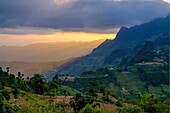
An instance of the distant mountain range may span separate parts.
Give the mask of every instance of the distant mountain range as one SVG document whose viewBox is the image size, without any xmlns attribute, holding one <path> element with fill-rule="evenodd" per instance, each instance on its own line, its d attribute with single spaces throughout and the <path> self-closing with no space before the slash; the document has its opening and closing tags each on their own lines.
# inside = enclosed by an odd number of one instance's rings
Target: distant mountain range
<svg viewBox="0 0 170 113">
<path fill-rule="evenodd" d="M 41 74 L 45 75 L 44 74 L 49 72 L 52 71 L 53 71 L 57 68 L 59 68 L 76 59 L 73 58 L 72 58 L 65 60 L 61 61 L 45 62 L 24 62 L 18 61 L 4 62 L 0 62 L 0 67 L 2 67 L 5 71 L 8 66 L 9 68 L 9 72 L 13 74 L 18 75 L 18 72 L 22 72 L 20 73 L 24 74 L 24 77 L 31 77 L 35 74 Z"/>
<path fill-rule="evenodd" d="M 134 26 L 129 28 L 125 27 L 122 27 L 114 40 L 106 40 L 98 47 L 93 50 L 91 54 L 82 57 L 70 63 L 57 71 L 56 73 L 65 74 L 69 74 L 75 76 L 76 76 L 86 71 L 92 70 L 103 67 L 106 67 L 119 65 L 122 59 L 123 58 L 130 55 L 134 54 L 138 49 L 141 46 L 147 41 L 151 41 L 155 43 L 156 44 L 160 44 L 160 45 L 165 43 L 169 44 L 169 14 L 167 17 L 163 18 L 159 18 L 144 24 Z"/>
<path fill-rule="evenodd" d="M 0 46 L 0 61 L 5 61 L 9 62 L 12 61 L 31 62 L 48 62 L 65 60 L 65 59 L 78 57 L 89 54 L 90 52 L 104 41 L 104 39 L 100 39 L 102 40 L 97 40 L 89 42 L 61 42 L 45 43 L 33 44 L 25 46 Z"/>
<path fill-rule="evenodd" d="M 93 49 L 99 45 L 105 40 L 103 38 L 102 40 L 98 40 L 89 42 L 62 42 L 46 43 L 34 44 L 26 46 L 0 46 L 0 68 L 1 66 L 4 70 L 6 67 L 10 67 L 10 73 L 12 73 L 16 75 L 19 71 L 24 74 L 25 74 L 25 77 L 30 76 L 31 76 L 36 73 L 43 74 L 47 73 L 50 71 L 52 71 L 57 68 L 60 68 L 70 62 L 74 60 L 78 57 L 89 54 L 92 50 Z"/>
</svg>

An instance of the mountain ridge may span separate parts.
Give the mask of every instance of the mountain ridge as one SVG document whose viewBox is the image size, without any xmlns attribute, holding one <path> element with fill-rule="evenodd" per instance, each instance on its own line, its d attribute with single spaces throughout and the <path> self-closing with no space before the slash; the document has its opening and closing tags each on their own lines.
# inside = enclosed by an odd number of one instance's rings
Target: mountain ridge
<svg viewBox="0 0 170 113">
<path fill-rule="evenodd" d="M 111 65 L 118 65 L 123 57 L 128 56 L 128 55 L 133 53 L 134 52 L 136 47 L 141 45 L 146 41 L 150 39 L 152 38 L 150 37 L 156 36 L 162 33 L 163 32 L 167 32 L 169 28 L 169 15 L 167 16 L 168 17 L 155 19 L 149 22 L 139 25 L 128 28 L 124 27 L 121 28 L 116 37 L 114 40 L 107 40 L 92 51 L 92 53 L 86 56 L 84 56 L 70 63 L 63 68 L 57 71 L 57 73 L 66 74 L 68 74 L 76 76 L 83 72 L 99 68 L 104 67 Z M 113 60 L 110 60 L 109 64 L 106 64 L 108 63 L 104 60 L 111 58 L 110 56 L 109 55 L 113 56 L 113 54 L 119 50 L 120 50 L 128 52 L 126 54 L 115 56 L 118 58 L 112 58 Z"/>
</svg>

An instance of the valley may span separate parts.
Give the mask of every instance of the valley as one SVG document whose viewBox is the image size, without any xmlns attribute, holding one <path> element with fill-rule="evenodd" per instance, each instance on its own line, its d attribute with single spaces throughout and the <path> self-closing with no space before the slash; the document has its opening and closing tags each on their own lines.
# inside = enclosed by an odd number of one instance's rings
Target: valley
<svg viewBox="0 0 170 113">
<path fill-rule="evenodd" d="M 47 62 L 28 62 L 18 61 L 4 62 L 0 61 L 0 66 L 3 67 L 3 68 L 5 71 L 8 66 L 10 69 L 10 73 L 12 73 L 16 75 L 19 73 L 17 72 L 19 72 L 23 73 L 25 78 L 27 77 L 31 77 L 32 76 L 36 73 L 42 74 L 45 75 L 45 74 L 51 72 L 49 71 L 53 71 L 57 68 L 59 68 L 65 65 L 70 62 L 75 60 L 77 58 L 72 58 L 65 60 L 61 61 Z"/>
<path fill-rule="evenodd" d="M 97 40 L 89 42 L 58 42 L 44 43 L 40 43 L 23 46 L 0 46 L 0 53 L 1 53 L 0 57 L 0 61 L 9 61 L 7 62 L 13 61 L 32 62 L 49 62 L 65 60 L 71 58 L 79 57 L 90 53 L 92 50 L 102 43 L 105 39 L 100 39 L 102 40 Z"/>
<path fill-rule="evenodd" d="M 115 39 L 113 40 L 100 40 L 92 42 L 72 42 L 56 44 L 57 43 L 49 44 L 37 44 L 21 47 L 10 47 L 0 46 L 0 59 L 2 60 L 0 63 L 0 113 L 81 113 L 170 113 L 170 103 L 169 66 L 170 50 L 169 39 L 170 35 L 169 30 L 169 14 L 168 16 L 155 19 L 148 22 L 130 27 L 123 27 L 119 30 Z"/>
<path fill-rule="evenodd" d="M 102 40 L 97 40 L 89 42 L 59 42 L 45 43 L 33 44 L 25 46 L 0 46 L 0 54 L 1 52 L 0 59 L 0 66 L 4 68 L 2 69 L 6 69 L 8 67 L 10 68 L 10 72 L 16 75 L 20 72 L 22 73 L 27 77 L 33 76 L 35 73 L 44 74 L 44 75 L 47 73 L 52 72 L 58 68 L 60 68 L 69 63 L 70 62 L 74 61 L 77 58 L 90 53 L 92 50 L 92 49 L 96 47 L 104 41 L 104 39 L 100 39 Z"/>
</svg>

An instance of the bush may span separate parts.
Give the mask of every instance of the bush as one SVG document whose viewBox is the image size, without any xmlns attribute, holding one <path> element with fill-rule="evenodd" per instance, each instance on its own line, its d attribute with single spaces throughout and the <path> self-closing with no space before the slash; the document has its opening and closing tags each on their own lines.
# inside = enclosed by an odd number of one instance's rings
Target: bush
<svg viewBox="0 0 170 113">
<path fill-rule="evenodd" d="M 94 111 L 95 109 L 95 113 L 115 113 L 113 111 L 109 111 L 102 108 L 95 108 Z"/>
<path fill-rule="evenodd" d="M 144 111 L 141 107 L 132 105 L 125 107 L 123 107 L 120 112 L 121 113 L 144 113 Z"/>
<path fill-rule="evenodd" d="M 101 108 L 94 108 L 89 104 L 88 104 L 78 113 L 113 113 L 111 112 Z"/>
<path fill-rule="evenodd" d="M 95 113 L 95 112 L 93 108 L 90 104 L 88 104 L 78 113 Z"/>
</svg>

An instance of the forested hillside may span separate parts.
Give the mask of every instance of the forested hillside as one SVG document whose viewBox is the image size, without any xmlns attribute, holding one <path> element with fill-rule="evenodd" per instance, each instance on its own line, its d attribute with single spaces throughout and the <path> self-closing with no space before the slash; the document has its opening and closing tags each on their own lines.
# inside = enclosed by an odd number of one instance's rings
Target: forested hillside
<svg viewBox="0 0 170 113">
<path fill-rule="evenodd" d="M 6 65 L 1 65 L 4 67 L 0 67 L 0 113 L 58 113 L 132 113 L 169 113 L 170 104 L 169 95 L 170 97 L 169 74 L 169 48 L 170 50 L 169 41 L 169 37 L 168 24 L 169 16 L 165 18 L 160 18 L 147 23 L 129 28 L 124 27 L 120 29 L 115 40 L 107 40 L 101 44 L 98 48 L 94 49 L 91 54 L 79 58 L 58 63 L 59 69 L 54 69 L 55 65 L 55 62 L 51 62 L 48 68 L 52 71 L 44 76 L 41 74 L 36 74 L 37 71 L 36 66 L 41 66 L 47 68 L 48 63 L 33 64 L 32 68 L 36 69 L 32 77 L 25 76 L 24 72 L 18 68 L 18 73 L 12 74 L 12 68 Z M 29 69 L 27 64 L 25 69 Z M 46 80 L 45 77 L 52 80 Z M 65 66 L 66 62 L 69 64 Z M 19 64 L 22 68 L 24 66 Z M 50 65 L 54 63 L 54 66 Z"/>
<path fill-rule="evenodd" d="M 163 18 L 159 18 L 144 24 L 139 25 L 128 28 L 124 27 L 121 28 L 117 34 L 116 38 L 113 40 L 107 40 L 101 44 L 98 48 L 94 49 L 92 53 L 86 56 L 84 56 L 69 64 L 64 67 L 57 72 L 57 73 L 66 74 L 70 74 L 74 76 L 76 76 L 82 73 L 83 72 L 103 67 L 112 66 L 118 66 L 122 58 L 126 58 L 125 57 L 135 53 L 146 41 L 150 41 L 154 42 L 158 46 L 162 44 L 168 44 L 170 35 L 168 30 L 169 28 L 169 14 L 167 17 Z"/>
<path fill-rule="evenodd" d="M 151 113 L 149 112 L 161 113 L 159 112 L 169 113 L 169 84 L 167 81 L 169 76 L 166 76 L 168 72 L 166 67 L 168 66 L 162 63 L 152 64 L 139 64 L 141 63 L 130 66 L 125 66 L 109 68 L 102 68 L 95 71 L 91 71 L 82 73 L 80 77 L 77 77 L 71 80 L 69 75 L 56 75 L 52 81 L 47 81 L 41 74 L 36 74 L 31 78 L 24 79 L 22 73 L 18 72 L 18 75 L 16 76 L 10 73 L 10 69 L 8 67 L 5 72 L 0 68 L 0 107 L 1 113 L 24 113 L 22 112 L 31 113 L 57 113 L 69 113 L 73 112 L 78 113 L 85 113 L 89 112 L 98 113 L 134 113 L 138 112 L 142 113 L 146 112 Z"/>
</svg>

